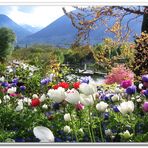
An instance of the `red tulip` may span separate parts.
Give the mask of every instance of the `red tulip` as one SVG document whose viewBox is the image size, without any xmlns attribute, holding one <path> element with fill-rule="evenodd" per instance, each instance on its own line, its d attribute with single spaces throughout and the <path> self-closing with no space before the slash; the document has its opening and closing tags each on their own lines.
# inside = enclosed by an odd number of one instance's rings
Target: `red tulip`
<svg viewBox="0 0 148 148">
<path fill-rule="evenodd" d="M 69 84 L 66 82 L 63 82 L 59 83 L 59 86 L 63 88 L 68 89 L 69 88 Z"/>
<path fill-rule="evenodd" d="M 53 86 L 53 89 L 58 89 L 59 88 L 59 84 L 57 84 Z"/>
<path fill-rule="evenodd" d="M 79 88 L 80 84 L 80 82 L 75 82 L 73 85 L 74 88 L 77 89 Z"/>
<path fill-rule="evenodd" d="M 33 100 L 32 98 L 31 105 L 32 107 L 36 107 L 40 105 L 41 102 L 40 102 L 39 98 L 34 98 Z"/>
</svg>

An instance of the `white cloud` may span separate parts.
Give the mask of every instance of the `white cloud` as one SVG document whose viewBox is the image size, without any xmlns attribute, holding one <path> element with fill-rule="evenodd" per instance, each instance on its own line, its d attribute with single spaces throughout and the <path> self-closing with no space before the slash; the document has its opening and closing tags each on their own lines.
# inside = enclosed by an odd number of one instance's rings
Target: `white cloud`
<svg viewBox="0 0 148 148">
<path fill-rule="evenodd" d="M 62 9 L 62 6 L 35 6 L 33 7 L 31 6 L 32 11 L 26 12 L 28 11 L 23 11 L 23 10 L 19 8 L 22 6 L 12 6 L 11 11 L 9 11 L 8 16 L 17 23 L 20 24 L 25 24 L 30 25 L 36 27 L 44 27 L 48 25 L 63 15 L 64 15 L 64 13 Z M 71 11 L 75 9 L 71 6 L 66 6 L 67 11 Z M 30 6 L 25 6 L 28 7 Z M 23 9 L 25 9 L 24 7 Z M 27 7 L 26 9 L 28 9 Z"/>
</svg>

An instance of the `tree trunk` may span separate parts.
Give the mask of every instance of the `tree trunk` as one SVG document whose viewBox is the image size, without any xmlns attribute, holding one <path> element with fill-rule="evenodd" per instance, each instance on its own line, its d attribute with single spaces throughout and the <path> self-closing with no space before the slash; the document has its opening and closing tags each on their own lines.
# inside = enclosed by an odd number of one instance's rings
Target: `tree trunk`
<svg viewBox="0 0 148 148">
<path fill-rule="evenodd" d="M 143 18 L 142 27 L 141 31 L 144 32 L 148 33 L 148 7 L 145 7 Z"/>
</svg>

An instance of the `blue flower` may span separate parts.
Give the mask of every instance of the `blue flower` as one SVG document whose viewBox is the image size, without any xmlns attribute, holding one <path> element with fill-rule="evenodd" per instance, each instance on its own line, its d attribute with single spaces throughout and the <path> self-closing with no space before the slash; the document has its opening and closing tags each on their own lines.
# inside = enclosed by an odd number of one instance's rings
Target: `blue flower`
<svg viewBox="0 0 148 148">
<path fill-rule="evenodd" d="M 53 105 L 53 109 L 58 110 L 60 108 L 60 104 L 58 103 L 54 103 Z"/>
<path fill-rule="evenodd" d="M 24 142 L 26 141 L 22 138 L 19 138 L 19 137 L 15 139 L 15 142 Z"/>
<path fill-rule="evenodd" d="M 43 85 L 45 85 L 49 83 L 50 82 L 51 82 L 50 78 L 44 78 L 46 79 L 42 79 L 40 83 Z"/>
<path fill-rule="evenodd" d="M 148 82 L 148 73 L 147 75 L 143 75 L 142 78 L 143 83 L 144 82 Z"/>
<path fill-rule="evenodd" d="M 129 86 L 126 90 L 126 93 L 130 95 L 137 93 L 136 92 L 136 86 L 135 85 L 131 85 L 133 86 Z"/>
<path fill-rule="evenodd" d="M 63 140 L 61 138 L 55 137 L 55 142 L 63 142 Z"/>
<path fill-rule="evenodd" d="M 20 86 L 21 91 L 25 91 L 26 89 L 26 87 L 24 86 Z"/>
<path fill-rule="evenodd" d="M 16 83 L 17 84 L 19 80 L 18 78 L 14 78 L 12 81 L 12 83 Z"/>
<path fill-rule="evenodd" d="M 148 89 L 146 90 L 144 90 L 143 93 L 147 98 L 148 96 Z"/>
<path fill-rule="evenodd" d="M 117 106 L 113 106 L 113 110 L 116 112 L 119 112 L 119 110 Z"/>
<path fill-rule="evenodd" d="M 2 82 L 1 86 L 6 87 L 8 87 L 9 83 L 7 82 Z"/>
<path fill-rule="evenodd" d="M 108 120 L 109 118 L 109 113 L 107 112 L 105 113 L 104 114 L 104 120 Z"/>
<path fill-rule="evenodd" d="M 87 83 L 88 84 L 91 78 L 91 77 L 84 76 L 86 77 L 81 77 L 80 79 L 80 83 Z"/>
</svg>

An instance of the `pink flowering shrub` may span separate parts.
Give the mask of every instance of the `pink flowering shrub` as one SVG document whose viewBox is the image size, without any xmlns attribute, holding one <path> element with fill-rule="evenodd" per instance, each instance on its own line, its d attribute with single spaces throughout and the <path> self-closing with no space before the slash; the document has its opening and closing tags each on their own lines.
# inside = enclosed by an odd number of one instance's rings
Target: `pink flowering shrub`
<svg viewBox="0 0 148 148">
<path fill-rule="evenodd" d="M 117 66 L 112 68 L 111 72 L 106 76 L 105 81 L 106 84 L 115 84 L 113 83 L 121 84 L 121 82 L 125 80 L 129 80 L 133 81 L 134 79 L 134 73 L 129 69 L 124 66 L 126 65 L 117 65 Z"/>
</svg>

